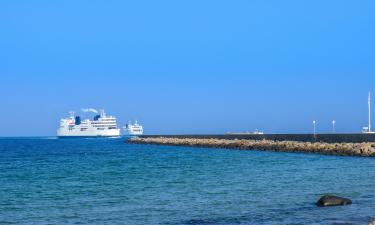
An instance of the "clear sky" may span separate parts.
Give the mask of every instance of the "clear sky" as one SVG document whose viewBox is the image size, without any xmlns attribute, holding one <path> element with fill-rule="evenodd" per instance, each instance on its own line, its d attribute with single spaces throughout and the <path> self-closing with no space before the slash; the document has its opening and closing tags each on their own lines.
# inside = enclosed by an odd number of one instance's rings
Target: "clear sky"
<svg viewBox="0 0 375 225">
<path fill-rule="evenodd" d="M 104 108 L 110 114 L 117 116 L 122 126 L 129 120 L 138 119 L 145 127 L 146 133 L 223 133 L 229 131 L 243 131 L 261 129 L 268 133 L 299 132 L 312 132 L 312 120 L 317 120 L 318 132 L 330 132 L 332 119 L 337 120 L 337 130 L 344 132 L 357 132 L 367 123 L 367 94 L 369 90 L 374 92 L 373 104 L 375 108 L 375 0 L 247 0 L 225 1 L 216 0 L 124 1 L 67 0 L 61 1 L 5 0 L 0 3 L 0 136 L 26 136 L 55 135 L 59 120 L 71 110 L 79 111 L 83 107 Z"/>
</svg>

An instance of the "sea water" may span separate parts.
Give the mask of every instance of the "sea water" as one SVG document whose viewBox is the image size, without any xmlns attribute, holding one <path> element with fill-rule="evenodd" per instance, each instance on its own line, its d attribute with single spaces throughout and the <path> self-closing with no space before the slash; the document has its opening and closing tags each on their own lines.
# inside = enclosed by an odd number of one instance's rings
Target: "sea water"
<svg viewBox="0 0 375 225">
<path fill-rule="evenodd" d="M 44 138 L 1 138 L 0 143 L 0 224 L 127 224 L 131 225 L 160 224 L 174 225 L 183 224 L 338 224 L 365 224 L 375 217 L 375 158 L 329 156 L 310 154 L 199 148 L 126 144 L 123 139 L 66 139 Z M 353 205 L 327 208 L 317 208 L 314 203 L 324 194 L 336 194 L 353 200 Z"/>
</svg>

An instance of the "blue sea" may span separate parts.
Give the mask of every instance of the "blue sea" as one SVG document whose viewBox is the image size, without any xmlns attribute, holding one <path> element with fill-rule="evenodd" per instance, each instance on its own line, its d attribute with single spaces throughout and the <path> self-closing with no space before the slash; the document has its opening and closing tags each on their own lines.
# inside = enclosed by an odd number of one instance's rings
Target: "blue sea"
<svg viewBox="0 0 375 225">
<path fill-rule="evenodd" d="M 172 225 L 195 224 L 209 225 L 254 224 L 365 224 L 375 217 L 375 159 L 369 158 L 329 156 L 310 154 L 216 149 L 128 144 L 122 139 L 67 139 L 45 138 L 1 138 L 0 143 L 0 224 L 104 224 L 155 225 L 159 224 Z M 328 193 L 347 197 L 353 200 L 353 204 L 349 206 L 322 208 L 315 207 L 315 203 L 322 195 Z"/>
</svg>

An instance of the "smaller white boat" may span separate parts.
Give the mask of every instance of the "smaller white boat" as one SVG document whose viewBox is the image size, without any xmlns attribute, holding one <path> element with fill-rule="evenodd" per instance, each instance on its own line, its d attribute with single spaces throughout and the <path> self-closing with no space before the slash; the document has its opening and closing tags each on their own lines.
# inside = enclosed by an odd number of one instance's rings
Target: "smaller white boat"
<svg viewBox="0 0 375 225">
<path fill-rule="evenodd" d="M 255 134 L 262 135 L 264 134 L 264 132 L 257 129 L 251 134 Z"/>
<path fill-rule="evenodd" d="M 123 128 L 126 134 L 132 136 L 143 135 L 143 126 L 138 123 L 138 121 L 135 121 L 134 125 L 133 123 L 132 125 L 130 121 L 129 122 L 129 123 L 124 127 Z"/>
<path fill-rule="evenodd" d="M 264 133 L 264 132 L 257 129 L 253 132 L 248 132 L 250 131 L 242 132 L 233 132 L 235 133 L 231 132 L 227 132 L 226 134 L 231 135 L 244 135 L 249 134 L 247 135 L 251 134 L 258 135 L 263 135 Z"/>
</svg>

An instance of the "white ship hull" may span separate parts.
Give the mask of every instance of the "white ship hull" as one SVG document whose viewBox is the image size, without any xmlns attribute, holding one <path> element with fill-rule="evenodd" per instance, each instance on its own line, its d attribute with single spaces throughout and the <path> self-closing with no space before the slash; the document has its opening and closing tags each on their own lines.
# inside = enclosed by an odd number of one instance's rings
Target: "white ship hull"
<svg viewBox="0 0 375 225">
<path fill-rule="evenodd" d="M 126 134 L 124 135 L 129 136 L 138 136 L 143 135 L 143 132 L 132 132 L 126 131 Z"/>
<path fill-rule="evenodd" d="M 57 133 L 57 136 L 60 137 L 113 137 L 120 136 L 120 129 L 102 130 L 95 130 L 97 129 L 83 131 L 77 130 L 63 130 L 59 129 Z"/>
</svg>

